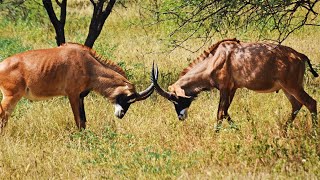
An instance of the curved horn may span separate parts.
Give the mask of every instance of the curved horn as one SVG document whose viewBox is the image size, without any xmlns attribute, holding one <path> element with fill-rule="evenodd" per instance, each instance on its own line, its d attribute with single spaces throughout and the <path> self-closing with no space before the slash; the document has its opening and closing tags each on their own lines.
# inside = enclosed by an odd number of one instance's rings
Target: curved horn
<svg viewBox="0 0 320 180">
<path fill-rule="evenodd" d="M 152 73 L 152 81 L 156 90 L 160 95 L 169 100 L 172 101 L 174 96 L 173 97 L 172 93 L 170 93 L 166 91 L 165 91 L 159 86 L 157 82 L 158 78 L 158 67 L 156 64 L 156 69 L 155 71 L 154 64 L 153 62 Z"/>
<path fill-rule="evenodd" d="M 139 101 L 143 100 L 147 98 L 153 93 L 154 89 L 154 84 L 152 83 L 148 88 L 141 92 L 137 93 L 137 97 L 136 97 L 135 101 Z"/>
<path fill-rule="evenodd" d="M 141 92 L 137 93 L 137 96 L 136 101 L 140 101 L 145 99 L 147 98 L 153 93 L 154 89 L 154 85 L 152 83 L 148 88 Z"/>
</svg>

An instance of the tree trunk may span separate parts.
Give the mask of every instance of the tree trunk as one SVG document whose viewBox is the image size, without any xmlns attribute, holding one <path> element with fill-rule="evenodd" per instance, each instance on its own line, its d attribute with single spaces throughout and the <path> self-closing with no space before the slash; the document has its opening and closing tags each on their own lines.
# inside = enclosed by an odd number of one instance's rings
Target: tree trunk
<svg viewBox="0 0 320 180">
<path fill-rule="evenodd" d="M 58 5 L 59 5 L 61 10 L 60 13 L 60 19 L 59 21 L 54 11 L 51 0 L 42 0 L 44 6 L 49 16 L 50 20 L 53 25 L 55 29 L 56 35 L 56 42 L 58 46 L 59 46 L 64 43 L 65 43 L 65 34 L 64 30 L 66 19 L 66 10 L 67 0 L 63 0 L 60 2 L 57 0 L 55 0 Z"/>
<path fill-rule="evenodd" d="M 107 19 L 111 12 L 116 0 L 110 0 L 107 5 L 105 9 L 103 11 L 103 6 L 106 0 L 99 0 L 96 2 L 93 1 L 95 0 L 90 0 L 94 7 L 93 15 L 92 16 L 88 35 L 86 41 L 85 40 L 85 45 L 92 48 L 96 39 L 97 39 L 100 34 L 106 19 Z"/>
</svg>

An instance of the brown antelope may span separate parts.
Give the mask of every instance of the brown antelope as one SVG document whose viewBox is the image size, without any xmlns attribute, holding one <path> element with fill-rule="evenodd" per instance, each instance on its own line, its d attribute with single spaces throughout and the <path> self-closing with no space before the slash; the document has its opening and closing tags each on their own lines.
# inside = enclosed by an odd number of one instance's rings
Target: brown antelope
<svg viewBox="0 0 320 180">
<path fill-rule="evenodd" d="M 0 87 L 3 97 L 1 104 L 1 123 L 0 130 L 5 126 L 10 115 L 19 100 L 23 97 L 32 100 L 40 100 L 49 98 L 55 96 L 67 96 L 70 102 L 76 124 L 79 129 L 86 128 L 86 119 L 84 105 L 84 98 L 90 91 L 94 91 L 109 99 L 115 106 L 115 114 L 118 118 L 122 118 L 132 103 L 145 99 L 151 95 L 154 89 L 152 84 L 144 91 L 137 93 L 133 84 L 128 81 L 124 72 L 119 66 L 110 61 L 104 60 L 97 55 L 95 51 L 85 46 L 71 43 L 68 43 L 58 47 L 49 49 L 33 50 L 22 53 L 9 57 L 0 63 Z"/>
<path fill-rule="evenodd" d="M 187 111 L 191 103 L 197 95 L 202 91 L 217 88 L 220 92 L 220 99 L 217 116 L 217 124 L 216 129 L 218 132 L 225 117 L 232 126 L 233 122 L 228 113 L 228 109 L 238 88 L 246 88 L 257 92 L 270 93 L 282 89 L 292 106 L 292 111 L 291 116 L 286 123 L 285 128 L 292 123 L 301 107 L 305 105 L 312 114 L 313 127 L 317 127 L 317 112 L 316 101 L 307 94 L 303 88 L 303 81 L 305 69 L 305 62 L 307 62 L 313 75 L 317 77 L 318 75 L 312 67 L 310 61 L 307 56 L 296 51 L 289 47 L 268 43 L 243 43 L 235 39 L 227 39 L 219 42 L 210 47 L 208 52 L 206 51 L 186 68 L 181 73 L 179 78 L 173 85 L 169 86 L 169 92 L 164 91 L 157 83 L 158 69 L 153 67 L 153 81 L 156 91 L 162 96 L 173 102 L 179 119 L 184 120 L 187 116 Z"/>
</svg>

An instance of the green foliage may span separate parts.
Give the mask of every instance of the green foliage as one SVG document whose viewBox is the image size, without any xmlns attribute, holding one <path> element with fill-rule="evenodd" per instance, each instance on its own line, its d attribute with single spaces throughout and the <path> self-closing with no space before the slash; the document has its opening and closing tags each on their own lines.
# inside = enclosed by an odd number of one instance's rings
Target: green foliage
<svg viewBox="0 0 320 180">
<path fill-rule="evenodd" d="M 0 11 L 2 16 L 5 16 L 7 20 L 14 21 L 16 22 L 20 20 L 32 23 L 42 23 L 46 22 L 47 15 L 46 14 L 44 10 L 43 12 L 43 8 L 41 0 L 4 0 L 0 5 Z"/>
<path fill-rule="evenodd" d="M 167 34 L 169 37 L 169 41 L 174 47 L 185 46 L 184 43 L 190 39 L 192 41 L 194 38 L 201 39 L 206 42 L 217 34 L 221 36 L 227 36 L 230 34 L 242 35 L 250 31 L 258 32 L 259 39 L 274 39 L 279 42 L 283 42 L 293 32 L 301 28 L 307 24 L 317 26 L 319 25 L 319 19 L 318 17 L 320 4 L 318 0 L 313 2 L 285 0 L 287 1 L 278 0 L 266 1 L 256 0 L 250 1 L 224 0 L 220 1 L 200 0 L 181 0 L 177 1 L 169 0 L 165 0 L 158 3 L 156 8 L 151 2 L 148 9 L 154 14 L 152 24 L 169 24 L 173 26 L 173 30 Z"/>
<path fill-rule="evenodd" d="M 19 39 L 13 38 L 0 38 L 0 50 L 1 48 L 0 55 L 0 61 L 1 61 L 7 57 L 8 57 L 17 53 L 26 51 L 31 49 L 31 47 L 25 46 L 24 47 L 22 43 Z"/>
</svg>

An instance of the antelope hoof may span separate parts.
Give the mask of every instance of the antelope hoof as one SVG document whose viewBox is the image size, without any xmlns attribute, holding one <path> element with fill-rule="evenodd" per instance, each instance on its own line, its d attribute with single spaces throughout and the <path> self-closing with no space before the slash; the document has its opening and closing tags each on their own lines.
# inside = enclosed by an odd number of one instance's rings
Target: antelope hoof
<svg viewBox="0 0 320 180">
<path fill-rule="evenodd" d="M 181 110 L 178 115 L 178 119 L 181 121 L 183 121 L 187 118 L 188 112 L 187 113 L 187 108 L 182 110 Z"/>
<path fill-rule="evenodd" d="M 222 124 L 220 123 L 214 125 L 214 129 L 215 133 L 219 133 L 222 128 Z"/>
<path fill-rule="evenodd" d="M 183 121 L 187 118 L 186 117 L 185 115 L 180 115 L 182 114 L 178 115 L 178 119 L 181 121 Z"/>
<path fill-rule="evenodd" d="M 115 113 L 116 117 L 120 119 L 122 119 L 124 117 L 125 113 L 122 111 Z"/>
<path fill-rule="evenodd" d="M 234 122 L 230 122 L 232 123 L 229 123 L 230 128 L 232 129 L 239 130 L 238 124 L 237 126 Z"/>
<path fill-rule="evenodd" d="M 7 123 L 3 121 L 1 122 L 0 123 L 0 134 L 3 134 L 6 124 Z"/>
</svg>

